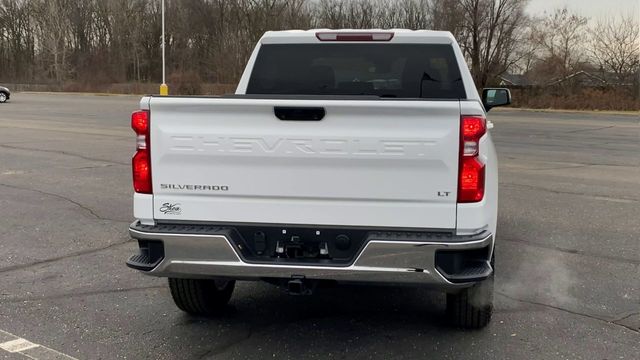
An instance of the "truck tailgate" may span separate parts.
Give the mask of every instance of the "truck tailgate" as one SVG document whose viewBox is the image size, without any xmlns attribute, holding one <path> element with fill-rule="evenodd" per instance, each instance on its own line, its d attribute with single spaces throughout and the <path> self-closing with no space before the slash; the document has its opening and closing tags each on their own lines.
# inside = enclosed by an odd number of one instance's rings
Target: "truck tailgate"
<svg viewBox="0 0 640 360">
<path fill-rule="evenodd" d="M 456 223 L 456 206 L 460 105 L 458 101 L 372 100 L 295 100 L 236 98 L 203 98 L 151 97 L 150 102 L 151 126 L 151 147 L 154 217 L 159 220 L 292 224 L 453 229 Z M 273 115 L 275 107 L 322 107 L 327 114 L 319 121 L 284 121 Z"/>
</svg>

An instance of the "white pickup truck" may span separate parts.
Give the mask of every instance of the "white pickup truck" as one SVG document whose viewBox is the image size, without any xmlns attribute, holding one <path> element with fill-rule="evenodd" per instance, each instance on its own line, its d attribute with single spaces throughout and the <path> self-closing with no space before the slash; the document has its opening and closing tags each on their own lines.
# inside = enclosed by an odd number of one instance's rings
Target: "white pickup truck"
<svg viewBox="0 0 640 360">
<path fill-rule="evenodd" d="M 134 221 L 129 230 L 141 250 L 127 261 L 128 266 L 154 276 L 167 277 L 175 305 L 190 314 L 218 314 L 229 302 L 236 280 L 261 280 L 282 286 L 291 294 L 310 294 L 319 283 L 353 283 L 424 286 L 447 291 L 447 308 L 455 324 L 468 328 L 484 327 L 492 317 L 494 236 L 496 232 L 498 183 L 497 159 L 485 115 L 489 108 L 510 103 L 510 95 L 507 89 L 485 89 L 480 98 L 459 47 L 449 32 L 397 30 L 313 30 L 268 32 L 259 40 L 234 95 L 218 97 L 145 96 L 132 116 L 132 126 L 137 136 L 137 151 L 133 159 Z"/>
</svg>

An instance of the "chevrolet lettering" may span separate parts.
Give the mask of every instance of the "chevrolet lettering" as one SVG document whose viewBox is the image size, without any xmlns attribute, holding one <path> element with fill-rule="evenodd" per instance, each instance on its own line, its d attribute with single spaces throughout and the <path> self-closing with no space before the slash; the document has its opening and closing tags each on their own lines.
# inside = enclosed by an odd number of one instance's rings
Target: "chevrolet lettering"
<svg viewBox="0 0 640 360">
<path fill-rule="evenodd" d="M 345 156 L 378 156 L 423 157 L 429 152 L 429 147 L 434 145 L 434 141 L 417 140 L 413 141 L 407 140 L 341 139 L 308 139 L 278 138 L 274 139 L 260 138 L 188 136 L 180 135 L 171 138 L 171 150 L 178 152 L 194 151 L 198 153 L 216 153 L 265 155 L 290 154 Z"/>
</svg>

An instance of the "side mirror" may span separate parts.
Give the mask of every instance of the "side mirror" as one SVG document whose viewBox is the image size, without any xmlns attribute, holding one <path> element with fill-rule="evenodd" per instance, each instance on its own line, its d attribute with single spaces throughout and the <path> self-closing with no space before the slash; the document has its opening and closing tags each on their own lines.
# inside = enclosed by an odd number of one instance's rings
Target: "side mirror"
<svg viewBox="0 0 640 360">
<path fill-rule="evenodd" d="M 509 89 L 503 88 L 484 88 L 482 95 L 482 101 L 484 106 L 487 112 L 494 107 L 503 106 L 511 104 L 511 94 Z"/>
</svg>

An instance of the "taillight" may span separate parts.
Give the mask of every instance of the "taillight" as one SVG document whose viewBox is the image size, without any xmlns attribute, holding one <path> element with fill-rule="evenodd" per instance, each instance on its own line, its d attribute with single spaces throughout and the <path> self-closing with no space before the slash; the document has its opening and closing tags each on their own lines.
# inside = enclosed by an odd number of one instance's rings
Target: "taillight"
<svg viewBox="0 0 640 360">
<path fill-rule="evenodd" d="M 136 111 L 132 113 L 131 118 L 131 128 L 135 131 L 137 135 L 147 135 L 149 128 L 149 115 L 148 111 L 140 110 L 141 111 Z"/>
<path fill-rule="evenodd" d="M 459 174 L 458 185 L 458 203 L 464 203 L 477 202 L 482 200 L 484 196 L 485 180 L 485 164 L 479 159 L 479 147 L 480 139 L 486 132 L 486 119 L 482 116 L 461 116 L 460 144 Z"/>
<path fill-rule="evenodd" d="M 390 41 L 394 36 L 394 32 L 355 32 L 351 33 L 341 32 L 317 32 L 316 37 L 321 41 Z"/>
<path fill-rule="evenodd" d="M 138 150 L 134 156 L 132 160 L 133 178 L 133 185 L 135 192 L 148 194 L 152 193 L 151 180 L 151 176 L 150 159 L 149 154 L 147 150 Z"/>
<path fill-rule="evenodd" d="M 131 121 L 131 126 L 136 134 L 136 152 L 132 160 L 133 187 L 135 192 L 150 194 L 152 193 L 151 172 L 150 143 L 150 119 L 149 112 L 145 110 L 132 112 Z"/>
</svg>

